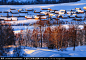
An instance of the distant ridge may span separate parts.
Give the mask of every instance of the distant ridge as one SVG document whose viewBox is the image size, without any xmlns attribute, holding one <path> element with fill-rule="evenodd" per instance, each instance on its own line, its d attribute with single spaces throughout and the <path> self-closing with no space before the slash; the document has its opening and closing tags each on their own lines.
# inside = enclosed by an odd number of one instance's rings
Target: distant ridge
<svg viewBox="0 0 86 60">
<path fill-rule="evenodd" d="M 0 0 L 0 5 L 26 5 L 39 4 L 56 4 L 63 3 L 76 2 L 81 0 Z"/>
</svg>

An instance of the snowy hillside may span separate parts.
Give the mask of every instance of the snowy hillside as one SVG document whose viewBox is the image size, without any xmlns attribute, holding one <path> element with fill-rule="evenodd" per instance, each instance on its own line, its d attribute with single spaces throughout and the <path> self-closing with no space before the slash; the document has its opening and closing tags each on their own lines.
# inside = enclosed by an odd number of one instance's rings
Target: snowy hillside
<svg viewBox="0 0 86 60">
<path fill-rule="evenodd" d="M 65 50 L 63 51 L 59 51 L 55 49 L 50 49 L 52 50 L 45 48 L 33 48 L 29 47 L 21 46 L 21 49 L 18 49 L 16 53 L 15 49 L 16 50 L 15 48 L 11 48 L 10 47 L 9 52 L 6 51 L 9 49 L 6 49 L 4 54 L 3 52 L 3 54 L 7 55 L 7 57 L 20 57 L 20 56 L 23 57 L 86 57 L 86 46 L 77 46 L 75 49 L 75 51 L 73 51 L 73 47 L 69 47 Z M 1 56 L 1 57 L 5 57 L 6 56 Z M 19 56 L 17 54 L 19 53 Z M 20 53 L 18 52 L 20 51 Z M 7 54 L 5 54 L 6 53 L 7 52 Z"/>
</svg>

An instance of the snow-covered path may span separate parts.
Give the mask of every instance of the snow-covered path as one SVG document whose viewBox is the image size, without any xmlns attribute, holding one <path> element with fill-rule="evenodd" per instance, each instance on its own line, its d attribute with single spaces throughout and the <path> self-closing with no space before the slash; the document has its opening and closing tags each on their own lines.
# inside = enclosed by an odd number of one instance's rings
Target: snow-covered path
<svg viewBox="0 0 86 60">
<path fill-rule="evenodd" d="M 20 56 L 23 57 L 86 57 L 86 46 L 77 46 L 75 49 L 75 51 L 73 51 L 73 47 L 68 47 L 66 50 L 62 51 L 58 51 L 57 49 L 53 49 L 39 48 L 35 48 L 29 47 L 21 46 L 21 49 L 16 49 L 18 50 L 14 52 L 15 48 L 11 48 L 7 54 L 6 58 L 7 57 L 18 57 L 17 53 L 18 55 L 19 53 L 19 58 Z M 20 50 L 20 54 L 19 52 Z M 2 55 L 1 57 L 3 57 Z"/>
<path fill-rule="evenodd" d="M 65 53 L 64 55 L 61 51 L 50 50 L 48 49 L 37 49 L 35 50 L 29 50 L 25 51 L 26 54 L 29 54 L 26 56 L 27 58 L 28 56 L 29 55 L 31 57 L 69 57 L 71 56 Z M 26 50 L 26 49 L 25 48 L 25 50 Z M 28 52 L 29 52 L 30 53 L 28 53 Z"/>
</svg>

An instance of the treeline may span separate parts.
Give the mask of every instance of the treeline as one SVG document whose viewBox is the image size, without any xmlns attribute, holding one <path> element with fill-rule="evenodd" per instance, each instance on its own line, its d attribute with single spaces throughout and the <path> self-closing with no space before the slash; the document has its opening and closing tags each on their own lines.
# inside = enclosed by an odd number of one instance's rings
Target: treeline
<svg viewBox="0 0 86 60">
<path fill-rule="evenodd" d="M 54 4 L 63 3 L 74 2 L 81 1 L 79 0 L 37 0 L 33 1 L 33 0 L 32 1 L 28 1 L 28 0 L 25 2 L 21 2 L 13 0 L 10 1 L 6 0 L 2 0 L 1 2 L 0 0 L 0 5 L 24 5 L 37 4 Z"/>
<path fill-rule="evenodd" d="M 35 29 L 32 31 L 27 29 L 26 32 L 22 32 L 24 31 L 22 29 L 21 32 L 17 34 L 16 33 L 16 37 L 17 43 L 16 44 L 21 46 L 21 45 L 25 46 L 34 47 L 41 47 L 41 44 L 42 44 L 42 47 L 46 47 L 50 48 L 54 49 L 52 48 L 60 49 L 70 47 L 74 47 L 74 51 L 75 50 L 75 46 L 82 45 L 84 45 L 86 34 L 84 34 L 86 30 L 84 29 L 78 29 L 73 25 L 72 25 L 68 28 L 70 29 L 62 28 L 61 24 L 60 26 L 58 26 L 52 29 L 49 27 L 47 27 L 44 31 L 40 32 L 40 29 Z M 41 39 L 42 39 L 42 43 L 41 43 Z"/>
<path fill-rule="evenodd" d="M 44 0 L 46 1 L 40 0 L 36 0 L 40 3 L 37 4 L 56 4 L 63 3 L 76 2 L 81 0 Z"/>
<path fill-rule="evenodd" d="M 4 1 L 0 1 L 0 5 L 28 5 L 36 3 L 32 1 L 32 2 L 27 1 L 29 2 L 20 2 L 12 0 L 13 1 L 5 2 L 7 1 L 2 2 Z"/>
<path fill-rule="evenodd" d="M 86 43 L 86 27 L 85 25 L 83 29 L 78 29 L 77 26 L 71 25 L 70 25 L 68 29 L 64 28 L 61 24 L 58 26 L 53 27 L 55 28 L 48 27 L 44 26 L 46 27 L 41 27 L 41 31 L 40 28 L 31 30 L 28 30 L 28 29 L 24 31 L 25 30 L 21 30 L 20 33 L 18 33 L 14 34 L 12 27 L 9 25 L 4 25 L 3 27 L 1 22 L 0 29 L 0 49 L 3 49 L 3 46 L 14 45 L 24 46 L 33 47 L 41 47 L 42 44 L 42 47 L 46 47 L 50 48 L 54 49 L 52 48 L 60 49 L 70 47 L 74 47 L 74 51 L 75 50 L 75 46 L 82 45 L 86 45 L 85 41 Z"/>
</svg>

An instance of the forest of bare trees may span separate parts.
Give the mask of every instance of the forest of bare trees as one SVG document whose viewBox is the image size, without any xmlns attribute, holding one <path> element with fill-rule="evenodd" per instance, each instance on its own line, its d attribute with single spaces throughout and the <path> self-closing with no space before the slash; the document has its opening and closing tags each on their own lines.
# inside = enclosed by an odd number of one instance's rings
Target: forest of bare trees
<svg viewBox="0 0 86 60">
<path fill-rule="evenodd" d="M 76 28 L 78 27 L 76 26 L 71 24 L 68 29 L 67 29 L 61 26 L 63 25 L 59 24 L 60 25 L 53 27 L 55 28 L 51 28 L 51 26 L 47 26 L 47 28 L 45 24 L 45 27 L 40 27 L 42 28 L 40 32 L 40 29 L 38 29 L 28 30 L 28 28 L 24 31 L 25 30 L 21 30 L 20 33 L 16 33 L 14 34 L 12 27 L 9 25 L 2 25 L 2 24 L 1 22 L 0 29 L 1 29 L 0 32 L 1 32 L 0 35 L 1 36 L 0 39 L 1 43 L 0 44 L 1 49 L 3 46 L 12 45 L 24 46 L 33 47 L 37 47 L 35 48 L 40 47 L 49 47 L 47 48 L 52 49 L 56 48 L 57 50 L 60 49 L 70 47 L 74 47 L 73 51 L 74 49 L 75 51 L 75 47 L 79 45 L 81 46 L 82 45 L 86 45 L 85 41 L 86 43 L 86 26 L 85 24 L 83 29 Z"/>
<path fill-rule="evenodd" d="M 40 32 L 40 29 L 38 29 L 28 30 L 27 28 L 26 32 L 23 32 L 21 29 L 21 32 L 17 34 L 16 33 L 16 38 L 19 43 L 19 45 L 27 46 L 32 47 L 41 47 L 41 44 L 42 44 L 42 47 L 46 47 L 54 49 L 54 48 L 59 49 L 70 47 L 74 47 L 73 51 L 74 49 L 75 51 L 75 46 L 82 45 L 84 45 L 84 43 L 86 39 L 85 40 L 86 36 L 85 38 L 85 33 L 86 29 L 85 28 L 83 29 L 76 29 L 74 25 L 72 25 L 68 28 L 70 29 L 63 28 L 62 25 L 58 25 L 60 26 L 57 26 L 54 28 L 53 29 L 49 27 L 45 28 L 44 32 L 43 30 L 41 34 Z M 41 39 L 42 39 L 42 43 L 41 43 Z"/>
</svg>

